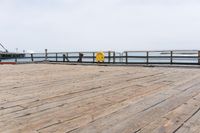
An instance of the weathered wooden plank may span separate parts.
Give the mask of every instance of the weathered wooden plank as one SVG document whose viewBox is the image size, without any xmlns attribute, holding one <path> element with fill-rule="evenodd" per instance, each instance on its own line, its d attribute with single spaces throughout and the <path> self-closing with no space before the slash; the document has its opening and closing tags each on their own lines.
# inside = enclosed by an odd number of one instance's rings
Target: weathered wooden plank
<svg viewBox="0 0 200 133">
<path fill-rule="evenodd" d="M 0 108 L 0 116 L 7 114 L 13 113 L 21 110 L 24 110 L 24 108 L 19 106 L 12 106 L 14 107 L 4 108 Z"/>
<path fill-rule="evenodd" d="M 195 97 L 191 99 L 175 109 L 171 111 L 167 114 L 161 117 L 157 118 L 158 119 L 154 121 L 149 124 L 145 127 L 143 127 L 140 131 L 140 132 L 145 133 L 153 132 L 156 133 L 164 132 L 166 133 L 170 133 L 178 131 L 188 120 L 192 119 L 193 115 L 195 115 L 198 110 L 199 110 L 200 106 L 200 94 Z"/>
<path fill-rule="evenodd" d="M 157 131 L 157 129 L 167 122 L 159 117 L 167 116 L 174 120 L 179 119 L 180 123 L 190 114 L 196 110 L 196 106 L 192 106 L 198 101 L 191 99 L 200 92 L 198 87 L 200 74 L 198 69 L 164 68 L 124 67 L 109 67 L 87 66 L 44 65 L 40 64 L 37 65 L 27 65 L 5 66 L 0 67 L 0 99 L 0 132 L 16 133 L 31 132 L 91 132 L 123 132 L 136 131 L 134 127 L 139 131 L 138 128 L 143 129 L 147 129 L 148 125 L 153 125 L 148 131 Z M 189 109 L 182 112 L 174 114 L 175 110 L 183 109 L 188 107 Z M 199 129 L 197 125 L 193 127 L 194 132 Z"/>
<path fill-rule="evenodd" d="M 94 105 L 96 106 L 100 106 L 99 103 L 102 103 L 104 106 L 107 101 L 108 106 L 111 103 L 115 104 L 121 100 L 123 101 L 124 99 L 123 97 L 127 98 L 133 95 L 135 96 L 135 98 L 142 95 L 142 93 L 144 94 L 148 92 L 149 90 L 145 88 L 143 88 L 147 91 L 141 92 L 139 90 L 142 88 L 138 88 L 138 91 L 134 91 L 133 90 L 131 94 L 130 91 L 132 88 L 128 87 L 130 88 L 124 88 L 124 92 L 123 93 L 119 93 L 123 90 L 119 90 L 119 92 L 117 92 L 114 93 L 114 91 L 106 94 L 106 92 L 105 91 L 103 96 L 107 99 L 102 98 L 102 96 L 101 95 L 97 97 L 92 98 L 94 97 L 91 95 L 90 94 L 85 104 L 80 100 L 79 101 L 66 104 L 66 105 L 59 101 L 58 103 L 64 107 L 66 106 L 66 107 L 65 111 L 69 110 L 67 109 L 73 110 L 72 113 L 74 113 L 74 107 L 78 107 L 77 106 L 73 106 L 73 104 L 80 106 L 85 106 L 84 108 L 88 108 L 91 107 L 87 104 L 95 98 L 95 102 L 98 102 Z M 23 113 L 22 115 L 29 114 L 35 114 L 32 112 L 33 113 L 29 112 L 28 114 L 27 110 L 22 111 L 27 113 Z M 48 108 L 52 106 L 49 104 L 45 104 L 45 106 L 41 106 Z M 67 117 L 65 118 L 70 118 L 70 116 L 74 116 L 79 114 L 78 113 L 76 114 L 71 114 Z M 75 100 L 80 97 L 80 96 L 74 99 L 70 99 L 70 101 Z M 58 105 L 57 109 L 60 111 L 62 108 L 61 109 Z M 46 113 L 48 114 L 51 112 L 44 112 L 42 111 L 42 113 Z M 44 116 L 38 116 L 39 119 Z M 35 109 L 33 108 L 29 110 L 32 111 Z M 17 112 L 16 114 L 12 114 L 15 116 L 17 116 Z M 157 90 L 156 88 L 159 88 L 159 86 L 158 85 L 155 89 Z M 57 112 L 53 112 L 52 115 L 56 113 Z M 7 116 L 5 116 L 5 118 L 10 118 Z M 117 95 L 121 95 L 121 99 L 119 96 Z M 43 110 L 46 108 L 44 108 L 40 109 Z M 59 113 L 59 111 L 57 115 L 58 117 Z M 70 108 L 71 105 L 73 108 Z M 47 118 L 50 119 L 51 119 L 51 117 Z M 30 119 L 31 118 L 26 118 L 26 119 Z M 69 100 L 63 102 L 65 102 L 65 103 Z M 81 110 L 85 112 L 87 111 Z M 138 92 L 135 94 L 133 93 Z M 80 105 L 78 104 L 79 102 L 80 104 Z M 37 109 L 39 108 L 37 107 L 36 107 Z M 25 121 L 25 119 L 24 120 L 21 121 Z M 42 124 L 39 125 L 42 126 Z M 112 95 L 115 94 L 114 96 Z M 52 108 L 54 109 L 53 106 Z M 29 122 L 32 123 L 34 122 Z M 129 94 L 130 96 L 128 96 Z M 91 106 L 93 106 L 92 104 Z M 37 112 L 39 112 L 38 110 Z M 153 87 L 152 88 L 153 90 Z"/>
<path fill-rule="evenodd" d="M 196 91 L 200 92 L 197 88 L 198 87 L 193 87 L 186 91 L 182 90 L 184 92 L 179 91 L 179 93 L 175 93 L 171 90 L 168 92 L 172 94 L 168 96 L 166 92 L 164 96 L 161 92 L 161 94 L 154 95 L 153 98 L 145 99 L 144 97 L 144 101 L 142 101 L 136 104 L 129 106 L 129 108 L 124 108 L 124 109 L 117 112 L 106 117 L 89 124 L 85 127 L 73 132 L 87 132 L 90 130 L 93 132 L 99 132 L 97 131 L 104 132 L 116 132 L 114 133 L 121 132 L 135 132 L 139 130 L 141 128 L 155 119 L 163 115 L 168 112 L 174 108 L 179 106 L 192 97 L 196 95 Z M 151 103 L 147 103 L 153 100 L 156 100 L 150 104 Z M 136 110 L 139 109 L 141 110 Z"/>
<path fill-rule="evenodd" d="M 187 119 L 176 132 L 177 133 L 199 133 L 200 131 L 200 109 L 196 110 L 193 114 L 194 115 L 190 117 L 192 118 Z M 199 106 L 199 105 L 200 104 L 196 105 Z"/>
</svg>

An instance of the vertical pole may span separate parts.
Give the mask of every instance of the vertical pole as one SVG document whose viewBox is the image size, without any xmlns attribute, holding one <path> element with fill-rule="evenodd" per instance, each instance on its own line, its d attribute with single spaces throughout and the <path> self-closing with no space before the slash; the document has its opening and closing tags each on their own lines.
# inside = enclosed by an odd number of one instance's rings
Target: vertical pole
<svg viewBox="0 0 200 133">
<path fill-rule="evenodd" d="M 173 64 L 173 51 L 170 51 L 170 64 Z"/>
<path fill-rule="evenodd" d="M 34 61 L 33 57 L 33 54 L 31 54 L 31 59 L 32 63 Z"/>
<path fill-rule="evenodd" d="M 120 53 L 120 63 L 123 63 L 123 56 L 122 58 L 123 54 L 124 53 Z"/>
<path fill-rule="evenodd" d="M 200 51 L 198 51 L 198 63 L 200 66 Z"/>
<path fill-rule="evenodd" d="M 115 63 L 115 50 L 113 53 L 113 63 Z"/>
<path fill-rule="evenodd" d="M 58 60 L 58 54 L 56 52 L 56 63 Z"/>
<path fill-rule="evenodd" d="M 78 62 L 80 62 L 81 63 L 84 55 L 82 55 L 84 54 L 79 52 L 79 57 Z"/>
<path fill-rule="evenodd" d="M 65 54 L 63 54 L 63 62 L 65 62 Z"/>
<path fill-rule="evenodd" d="M 78 60 L 77 62 L 81 62 L 80 56 L 81 58 L 81 53 L 79 51 L 79 55 Z"/>
<path fill-rule="evenodd" d="M 93 52 L 93 63 L 95 63 L 95 52 Z"/>
<path fill-rule="evenodd" d="M 125 52 L 126 64 L 128 64 L 128 52 Z"/>
<path fill-rule="evenodd" d="M 68 60 L 66 61 L 69 62 L 69 57 L 68 53 L 66 53 L 66 57 L 64 57 Z"/>
<path fill-rule="evenodd" d="M 47 49 L 45 49 L 45 61 L 47 61 Z"/>
<path fill-rule="evenodd" d="M 147 50 L 146 55 L 146 63 L 149 64 L 149 52 Z"/>
<path fill-rule="evenodd" d="M 108 51 L 108 63 L 110 63 L 110 59 L 111 53 L 112 52 Z"/>
</svg>

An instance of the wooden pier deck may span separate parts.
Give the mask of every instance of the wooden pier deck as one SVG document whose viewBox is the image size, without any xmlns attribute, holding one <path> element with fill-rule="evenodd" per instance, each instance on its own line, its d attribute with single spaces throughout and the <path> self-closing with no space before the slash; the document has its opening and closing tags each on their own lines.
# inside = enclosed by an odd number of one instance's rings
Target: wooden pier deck
<svg viewBox="0 0 200 133">
<path fill-rule="evenodd" d="M 89 66 L 58 65 L 42 64 L 29 64 L 25 65 L 4 65 L 0 66 L 0 133 L 90 133 L 200 133 L 200 69 L 144 67 L 123 67 Z"/>
</svg>

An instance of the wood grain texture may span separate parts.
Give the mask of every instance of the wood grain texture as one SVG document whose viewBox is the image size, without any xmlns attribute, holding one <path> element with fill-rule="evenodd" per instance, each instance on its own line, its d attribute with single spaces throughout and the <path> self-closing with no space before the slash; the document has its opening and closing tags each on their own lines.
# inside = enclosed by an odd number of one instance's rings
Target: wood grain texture
<svg viewBox="0 0 200 133">
<path fill-rule="evenodd" d="M 200 133 L 200 69 L 177 68 L 137 67 L 123 67 L 93 66 L 38 64 L 28 64 L 26 65 L 6 65 L 0 66 L 0 133 L 90 133 Z"/>
</svg>

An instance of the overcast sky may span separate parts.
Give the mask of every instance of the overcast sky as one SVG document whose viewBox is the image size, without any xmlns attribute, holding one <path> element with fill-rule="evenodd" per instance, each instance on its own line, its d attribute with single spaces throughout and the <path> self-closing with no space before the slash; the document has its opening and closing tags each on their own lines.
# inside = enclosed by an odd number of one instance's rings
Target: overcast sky
<svg viewBox="0 0 200 133">
<path fill-rule="evenodd" d="M 10 51 L 14 51 L 17 47 L 21 52 L 23 49 L 28 50 L 33 50 L 36 52 L 42 52 L 46 47 L 50 51 L 71 51 L 114 50 L 118 51 L 131 50 L 166 50 L 173 49 L 200 49 L 200 0 L 0 0 L 0 40 Z"/>
</svg>

